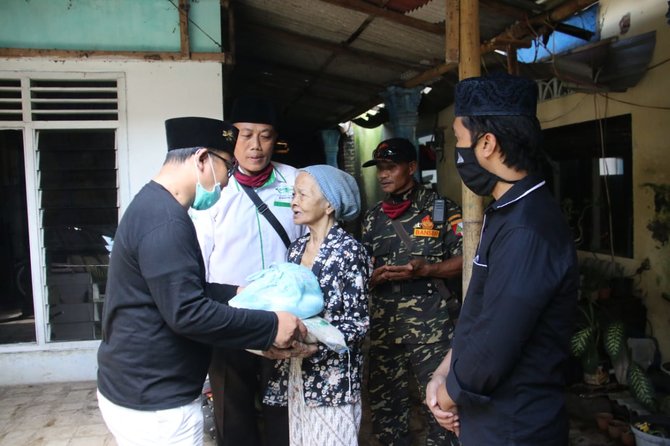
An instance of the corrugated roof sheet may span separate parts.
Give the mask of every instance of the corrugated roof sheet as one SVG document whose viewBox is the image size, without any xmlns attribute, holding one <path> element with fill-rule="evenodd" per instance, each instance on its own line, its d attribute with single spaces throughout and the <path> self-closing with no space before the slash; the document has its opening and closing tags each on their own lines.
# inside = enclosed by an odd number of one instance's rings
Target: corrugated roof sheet
<svg viewBox="0 0 670 446">
<path fill-rule="evenodd" d="M 250 93 L 268 95 L 280 103 L 283 114 L 290 120 L 289 125 L 320 129 L 334 125 L 341 120 L 356 116 L 381 100 L 380 95 L 389 85 L 402 85 L 407 80 L 429 69 L 439 66 L 444 60 L 445 37 L 440 26 L 445 20 L 445 0 L 281 0 L 230 0 L 235 15 L 236 63 L 229 77 L 228 96 Z M 483 41 L 498 35 L 522 17 L 541 7 L 530 0 L 480 0 L 480 34 Z M 450 103 L 454 75 L 448 73 L 426 80 L 441 97 L 429 99 L 431 109 Z M 505 64 L 504 58 L 487 56 L 488 64 Z M 569 0 L 550 0 L 553 6 Z M 404 15 L 395 11 L 408 11 Z"/>
</svg>

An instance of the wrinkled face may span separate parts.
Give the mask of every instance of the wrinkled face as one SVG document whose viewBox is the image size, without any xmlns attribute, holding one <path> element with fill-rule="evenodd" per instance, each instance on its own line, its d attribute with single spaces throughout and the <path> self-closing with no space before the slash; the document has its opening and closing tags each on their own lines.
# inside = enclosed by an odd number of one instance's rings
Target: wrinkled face
<svg viewBox="0 0 670 446">
<path fill-rule="evenodd" d="M 416 169 L 416 161 L 397 163 L 390 161 L 379 161 L 376 166 L 377 172 L 377 178 L 382 189 L 385 193 L 396 194 L 407 190 L 413 185 L 413 175 Z"/>
<path fill-rule="evenodd" d="M 301 172 L 297 177 L 294 184 L 294 195 L 291 204 L 291 208 L 293 212 L 293 222 L 297 224 L 312 225 L 324 218 L 328 218 L 328 215 L 334 211 L 323 195 L 315 179 L 309 174 L 305 172 Z"/>
<path fill-rule="evenodd" d="M 261 171 L 270 163 L 276 136 L 273 126 L 268 124 L 246 123 L 235 123 L 234 125 L 238 128 L 239 133 L 234 152 L 236 160 L 245 173 L 252 175 Z"/>
</svg>

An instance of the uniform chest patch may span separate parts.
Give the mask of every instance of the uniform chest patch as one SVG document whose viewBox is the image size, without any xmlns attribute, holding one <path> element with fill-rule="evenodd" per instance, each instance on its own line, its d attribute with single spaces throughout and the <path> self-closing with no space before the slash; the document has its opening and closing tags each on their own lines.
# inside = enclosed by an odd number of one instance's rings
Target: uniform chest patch
<svg viewBox="0 0 670 446">
<path fill-rule="evenodd" d="M 283 185 L 276 188 L 276 197 L 274 202 L 274 206 L 283 207 L 290 207 L 293 196 L 293 187 L 285 185 Z"/>
<path fill-rule="evenodd" d="M 431 219 L 430 215 L 426 215 L 421 221 L 421 222 L 415 225 L 413 235 L 419 237 L 432 237 L 434 238 L 439 237 L 439 230 L 434 229 L 434 223 Z"/>
</svg>

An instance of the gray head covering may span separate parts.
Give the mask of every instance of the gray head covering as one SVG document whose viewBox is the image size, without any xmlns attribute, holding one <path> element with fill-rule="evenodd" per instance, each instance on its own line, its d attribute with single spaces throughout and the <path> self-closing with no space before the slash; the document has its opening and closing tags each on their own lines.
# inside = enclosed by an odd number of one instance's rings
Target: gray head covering
<svg viewBox="0 0 670 446">
<path fill-rule="evenodd" d="M 361 206 L 359 189 L 355 180 L 350 174 L 329 165 L 312 165 L 299 170 L 308 173 L 315 179 L 320 188 L 323 195 L 335 210 L 335 220 L 352 221 L 359 215 Z"/>
</svg>

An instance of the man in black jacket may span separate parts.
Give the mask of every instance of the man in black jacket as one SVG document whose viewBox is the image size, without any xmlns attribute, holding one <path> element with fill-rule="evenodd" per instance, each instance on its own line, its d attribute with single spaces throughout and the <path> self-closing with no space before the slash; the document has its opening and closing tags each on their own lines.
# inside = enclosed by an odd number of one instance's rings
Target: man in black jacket
<svg viewBox="0 0 670 446">
<path fill-rule="evenodd" d="M 465 185 L 480 196 L 492 195 L 494 200 L 486 209 L 478 248 L 473 261 L 472 275 L 449 353 L 435 372 L 427 390 L 427 404 L 441 425 L 460 434 L 462 445 L 564 446 L 568 444 L 568 420 L 565 408 L 563 367 L 568 357 L 578 290 L 578 265 L 572 236 L 559 207 L 541 176 L 545 166 L 545 156 L 541 146 L 541 128 L 536 117 L 537 85 L 528 79 L 503 74 L 495 76 L 465 79 L 456 86 L 454 131 L 457 143 L 455 151 L 456 166 Z"/>
</svg>

